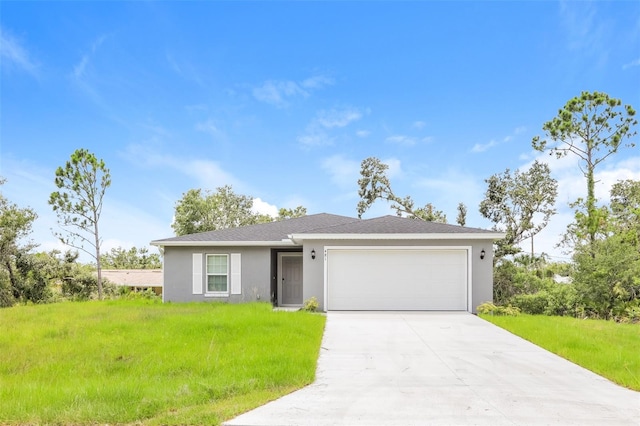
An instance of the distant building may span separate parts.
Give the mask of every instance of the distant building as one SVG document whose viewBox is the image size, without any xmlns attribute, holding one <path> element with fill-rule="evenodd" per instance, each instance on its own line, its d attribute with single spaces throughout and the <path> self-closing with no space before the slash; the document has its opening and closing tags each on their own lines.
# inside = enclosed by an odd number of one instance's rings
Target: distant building
<svg viewBox="0 0 640 426">
<path fill-rule="evenodd" d="M 144 291 L 151 288 L 157 295 L 162 295 L 163 289 L 163 273 L 162 269 L 142 269 L 126 270 L 102 269 L 102 278 L 118 286 L 128 287 L 133 291 Z"/>
</svg>

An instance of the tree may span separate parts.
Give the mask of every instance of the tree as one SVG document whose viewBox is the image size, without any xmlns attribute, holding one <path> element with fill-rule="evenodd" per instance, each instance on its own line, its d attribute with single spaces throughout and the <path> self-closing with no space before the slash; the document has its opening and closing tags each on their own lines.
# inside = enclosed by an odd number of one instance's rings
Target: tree
<svg viewBox="0 0 640 426">
<path fill-rule="evenodd" d="M 241 195 L 234 192 L 231 186 L 227 185 L 222 187 L 218 187 L 215 192 L 207 191 L 200 189 L 191 189 L 185 193 L 181 199 L 176 203 L 174 220 L 172 227 L 177 236 L 230 228 L 260 223 L 271 222 L 276 219 L 268 215 L 253 212 L 253 197 Z M 278 220 L 306 214 L 306 209 L 300 206 L 292 210 L 280 209 Z"/>
<path fill-rule="evenodd" d="M 610 206 L 612 219 L 616 228 L 621 231 L 633 231 L 640 241 L 640 181 L 630 180 L 619 181 L 613 185 L 610 192 L 611 198 Z"/>
<path fill-rule="evenodd" d="M 458 213 L 456 220 L 457 223 L 461 226 L 465 226 L 466 223 L 467 209 L 466 205 L 464 203 L 460 202 L 457 207 Z"/>
<path fill-rule="evenodd" d="M 139 248 L 133 247 L 128 250 L 120 247 L 110 249 L 110 252 L 101 255 L 101 264 L 103 268 L 116 269 L 158 269 L 162 267 L 160 255 L 156 253 L 149 254 L 149 250 L 145 247 Z"/>
<path fill-rule="evenodd" d="M 378 199 L 386 200 L 391 204 L 391 208 L 395 210 L 398 216 L 406 215 L 409 217 L 428 221 L 446 223 L 446 216 L 442 211 L 436 210 L 431 203 L 419 208 L 414 207 L 414 201 L 408 196 L 401 198 L 394 194 L 386 174 L 388 166 L 375 157 L 369 157 L 362 161 L 360 173 L 362 177 L 358 180 L 360 201 L 357 206 L 357 210 L 359 219 Z"/>
<path fill-rule="evenodd" d="M 543 125 L 543 129 L 549 139 L 556 143 L 548 148 L 548 141 L 537 136 L 532 139 L 533 148 L 542 152 L 548 149 L 550 154 L 560 158 L 570 154 L 577 156 L 580 161 L 579 167 L 587 182 L 587 196 L 584 205 L 586 212 L 584 223 L 585 233 L 593 256 L 596 237 L 601 222 L 596 204 L 594 175 L 596 167 L 619 149 L 625 139 L 629 139 L 637 133 L 632 129 L 637 123 L 634 109 L 629 105 L 622 106 L 621 100 L 613 98 L 602 92 L 582 92 L 580 96 L 569 100 L 559 112 L 557 116 Z M 627 146 L 634 147 L 634 142 L 629 142 Z M 582 205 L 581 199 L 574 206 Z"/>
<path fill-rule="evenodd" d="M 58 222 L 62 232 L 53 233 L 65 244 L 83 251 L 95 259 L 97 268 L 97 280 L 98 296 L 101 300 L 103 293 L 101 271 L 101 258 L 100 251 L 102 242 L 99 232 L 99 222 L 103 205 L 103 198 L 107 188 L 111 185 L 111 179 L 110 172 L 102 159 L 97 159 L 94 154 L 85 149 L 78 149 L 71 156 L 64 167 L 58 167 L 55 174 L 55 185 L 60 190 L 51 193 L 49 203 L 58 217 Z M 92 250 L 86 249 L 85 245 L 91 246 Z"/>
<path fill-rule="evenodd" d="M 513 176 L 508 168 L 503 173 L 493 175 L 485 181 L 488 185 L 485 197 L 480 204 L 480 213 L 495 224 L 494 229 L 506 232 L 506 237 L 497 243 L 496 257 L 500 258 L 506 255 L 515 254 L 522 250 L 516 245 L 531 237 L 531 258 L 534 258 L 534 236 L 538 233 L 547 225 L 550 218 L 556 212 L 554 205 L 557 194 L 557 181 L 551 177 L 549 165 L 535 161 L 526 172 L 514 171 Z"/>
<path fill-rule="evenodd" d="M 307 208 L 299 206 L 294 209 L 280 208 L 278 216 L 276 220 L 284 220 L 294 218 L 302 217 L 307 215 Z"/>
<path fill-rule="evenodd" d="M 624 180 L 613 185 L 610 192 L 610 209 L 603 206 L 598 210 L 601 221 L 597 239 L 591 244 L 578 244 L 573 256 L 576 266 L 575 283 L 587 315 L 609 318 L 625 316 L 625 309 L 637 306 L 637 300 L 640 296 L 640 214 L 640 181 Z"/>
<path fill-rule="evenodd" d="M 15 301 L 24 299 L 23 284 L 17 264 L 19 258 L 31 250 L 35 245 L 31 243 L 22 244 L 22 240 L 31 233 L 32 225 L 37 217 L 36 213 L 30 208 L 20 208 L 0 194 L 0 306 L 11 306 Z M 6 181 L 0 177 L 0 187 Z"/>
</svg>

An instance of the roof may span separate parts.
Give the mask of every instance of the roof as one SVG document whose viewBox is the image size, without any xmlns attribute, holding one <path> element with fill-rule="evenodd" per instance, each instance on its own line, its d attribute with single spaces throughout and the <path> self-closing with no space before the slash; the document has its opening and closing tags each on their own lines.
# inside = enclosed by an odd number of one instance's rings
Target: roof
<svg viewBox="0 0 640 426">
<path fill-rule="evenodd" d="M 278 245 L 282 246 L 299 244 L 306 239 L 472 239 L 497 239 L 505 237 L 503 233 L 481 229 L 426 221 L 389 215 L 370 219 L 360 219 L 349 217 L 322 213 L 279 221 L 180 236 L 152 241 L 152 245 L 163 246 L 226 245 L 265 246 Z"/>
<path fill-rule="evenodd" d="M 130 286 L 134 287 L 138 286 L 143 287 L 147 286 L 152 287 L 159 287 L 163 286 L 163 274 L 161 269 L 146 269 L 124 270 L 102 269 L 101 273 L 102 277 L 114 284 L 124 286 Z"/>
</svg>

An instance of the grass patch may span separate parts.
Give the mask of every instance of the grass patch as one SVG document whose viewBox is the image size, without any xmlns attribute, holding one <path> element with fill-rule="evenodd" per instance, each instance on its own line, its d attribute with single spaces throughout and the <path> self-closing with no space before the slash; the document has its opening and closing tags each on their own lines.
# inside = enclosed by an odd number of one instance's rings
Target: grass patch
<svg viewBox="0 0 640 426">
<path fill-rule="evenodd" d="M 536 316 L 538 315 L 500 316 L 481 315 L 482 318 L 560 356 L 594 372 L 618 384 L 640 392 L 640 324 L 623 324 L 602 320 L 583 320 L 570 317 Z"/>
<path fill-rule="evenodd" d="M 0 310 L 0 424 L 116 424 L 127 423 L 148 424 L 216 424 L 313 382 L 325 320 L 325 316 L 300 312 L 275 312 L 268 303 L 234 305 L 211 303 L 189 304 L 167 304 L 145 301 L 105 301 L 14 307 Z"/>
</svg>

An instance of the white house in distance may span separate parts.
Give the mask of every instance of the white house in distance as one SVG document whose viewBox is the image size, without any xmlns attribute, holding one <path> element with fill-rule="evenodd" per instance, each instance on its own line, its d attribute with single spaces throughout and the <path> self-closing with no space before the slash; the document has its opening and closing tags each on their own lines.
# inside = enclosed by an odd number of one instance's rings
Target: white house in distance
<svg viewBox="0 0 640 426">
<path fill-rule="evenodd" d="M 505 237 L 505 233 L 393 216 L 386 216 L 370 219 L 360 219 L 323 213 L 274 222 L 155 240 L 150 243 L 159 247 L 164 253 L 164 300 L 175 302 L 198 301 L 216 301 L 237 302 L 261 300 L 272 302 L 275 306 L 298 307 L 312 297 L 316 297 L 321 310 L 445 310 L 475 312 L 478 305 L 493 299 L 493 241 Z"/>
</svg>

